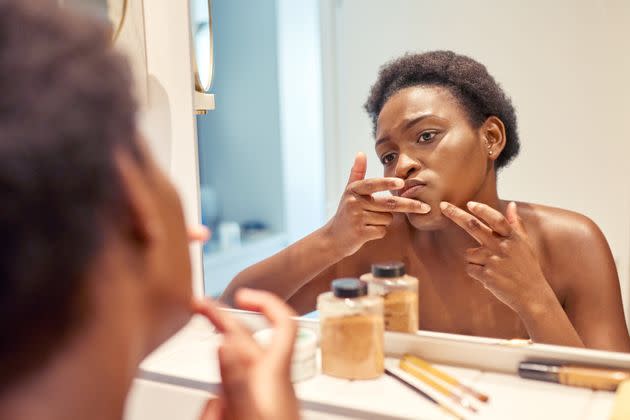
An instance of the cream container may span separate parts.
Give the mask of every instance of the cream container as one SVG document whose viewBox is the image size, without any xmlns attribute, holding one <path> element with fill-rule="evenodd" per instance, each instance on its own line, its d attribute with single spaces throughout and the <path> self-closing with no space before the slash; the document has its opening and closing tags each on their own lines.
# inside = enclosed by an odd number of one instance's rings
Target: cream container
<svg viewBox="0 0 630 420">
<path fill-rule="evenodd" d="M 332 281 L 332 291 L 323 293 L 318 296 L 317 305 L 320 317 L 322 372 L 327 375 L 347 379 L 372 379 L 384 374 L 384 340 L 383 299 L 379 296 L 368 296 L 367 284 L 359 279 L 347 278 Z"/>
<path fill-rule="evenodd" d="M 384 302 L 384 313 L 385 329 L 389 331 L 415 333 L 419 327 L 418 281 L 418 279 L 406 273 L 405 265 L 401 262 L 392 262 L 388 263 L 373 264 L 370 272 L 361 276 L 361 280 L 366 281 L 368 285 L 369 294 L 383 297 Z"/>
<path fill-rule="evenodd" d="M 317 361 L 316 357 L 318 344 L 317 339 L 317 334 L 313 331 L 309 329 L 300 327 L 297 332 L 294 347 L 291 365 L 291 381 L 294 383 L 308 379 L 316 375 L 317 371 Z M 253 336 L 256 341 L 263 347 L 267 347 L 273 339 L 274 329 L 268 328 L 256 332 Z"/>
</svg>

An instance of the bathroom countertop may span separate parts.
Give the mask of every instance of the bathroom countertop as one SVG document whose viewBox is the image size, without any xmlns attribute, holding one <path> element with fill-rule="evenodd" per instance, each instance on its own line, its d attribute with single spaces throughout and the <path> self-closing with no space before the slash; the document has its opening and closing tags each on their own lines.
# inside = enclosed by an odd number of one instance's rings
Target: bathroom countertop
<svg viewBox="0 0 630 420">
<path fill-rule="evenodd" d="M 490 395 L 489 404 L 479 404 L 479 413 L 465 417 L 475 419 L 570 419 L 583 420 L 608 418 L 611 412 L 615 393 L 605 392 L 595 392 L 585 389 L 523 379 L 514 375 L 450 366 L 438 365 L 462 381 Z M 295 384 L 296 392 L 302 403 L 303 417 L 307 419 L 403 419 L 409 418 L 448 419 L 452 417 L 392 377 L 385 375 L 375 380 L 363 381 L 342 380 L 320 374 L 311 379 Z M 220 390 L 220 376 L 215 352 L 222 338 L 213 332 L 205 320 L 196 318 L 179 333 L 145 360 L 140 367 L 139 380 L 146 386 L 152 382 L 156 388 L 165 383 L 181 392 L 187 389 L 203 398 L 208 398 Z M 387 365 L 395 369 L 396 360 L 388 358 Z"/>
</svg>

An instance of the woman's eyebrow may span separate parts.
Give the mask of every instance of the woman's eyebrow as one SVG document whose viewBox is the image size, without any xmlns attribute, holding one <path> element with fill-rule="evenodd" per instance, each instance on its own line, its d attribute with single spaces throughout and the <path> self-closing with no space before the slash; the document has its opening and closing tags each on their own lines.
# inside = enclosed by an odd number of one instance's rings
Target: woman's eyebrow
<svg viewBox="0 0 630 420">
<path fill-rule="evenodd" d="M 446 123 L 447 120 L 437 115 L 429 113 L 425 113 L 419 115 L 413 116 L 406 118 L 403 122 L 403 131 L 405 131 L 414 125 L 423 120 L 428 119 L 436 119 Z"/>
<path fill-rule="evenodd" d="M 379 144 L 389 141 L 389 136 L 385 136 L 380 138 L 375 142 L 375 148 L 379 146 Z"/>
<path fill-rule="evenodd" d="M 443 118 L 431 113 L 424 113 L 424 114 L 412 116 L 404 119 L 403 122 L 403 131 L 405 131 L 419 122 L 426 119 L 433 118 L 445 121 Z M 387 134 L 378 139 L 375 143 L 375 148 L 380 144 L 389 140 L 389 135 Z"/>
</svg>

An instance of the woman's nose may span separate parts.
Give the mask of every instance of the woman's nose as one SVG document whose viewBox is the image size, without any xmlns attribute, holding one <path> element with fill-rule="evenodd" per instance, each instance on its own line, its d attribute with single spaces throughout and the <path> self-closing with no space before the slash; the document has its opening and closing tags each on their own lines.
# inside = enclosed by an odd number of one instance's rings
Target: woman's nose
<svg viewBox="0 0 630 420">
<path fill-rule="evenodd" d="M 395 176 L 402 179 L 406 179 L 413 175 L 416 172 L 420 170 L 421 166 L 417 160 L 410 157 L 405 154 L 400 154 L 398 158 L 397 164 L 395 170 Z"/>
</svg>

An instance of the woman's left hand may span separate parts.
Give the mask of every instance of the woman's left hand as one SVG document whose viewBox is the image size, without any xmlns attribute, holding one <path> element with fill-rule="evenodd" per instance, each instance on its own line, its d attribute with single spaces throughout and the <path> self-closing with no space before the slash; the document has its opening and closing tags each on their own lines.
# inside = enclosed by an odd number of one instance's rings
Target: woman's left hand
<svg viewBox="0 0 630 420">
<path fill-rule="evenodd" d="M 554 293 L 544 276 L 542 270 L 517 212 L 516 203 L 511 202 L 507 207 L 505 216 L 491 207 L 481 203 L 469 202 L 467 206 L 472 215 L 448 202 L 442 202 L 440 206 L 443 214 L 462 228 L 478 242 L 481 246 L 466 250 L 465 258 L 467 274 L 478 281 L 500 300 L 518 313 L 529 310 L 536 306 L 544 305 Z"/>
</svg>

